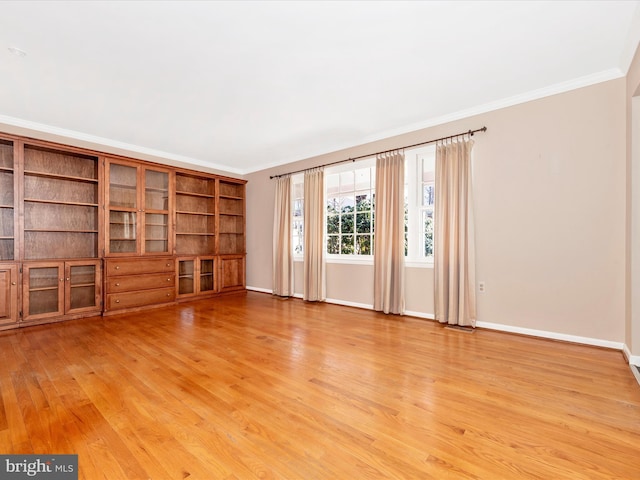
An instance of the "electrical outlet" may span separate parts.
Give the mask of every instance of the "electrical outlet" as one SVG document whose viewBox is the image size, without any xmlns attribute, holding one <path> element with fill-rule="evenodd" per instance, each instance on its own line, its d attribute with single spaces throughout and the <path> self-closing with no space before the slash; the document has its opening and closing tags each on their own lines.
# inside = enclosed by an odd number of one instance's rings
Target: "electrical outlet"
<svg viewBox="0 0 640 480">
<path fill-rule="evenodd" d="M 480 293 L 484 293 L 486 288 L 485 282 L 484 281 L 480 281 L 478 284 L 478 289 Z"/>
</svg>

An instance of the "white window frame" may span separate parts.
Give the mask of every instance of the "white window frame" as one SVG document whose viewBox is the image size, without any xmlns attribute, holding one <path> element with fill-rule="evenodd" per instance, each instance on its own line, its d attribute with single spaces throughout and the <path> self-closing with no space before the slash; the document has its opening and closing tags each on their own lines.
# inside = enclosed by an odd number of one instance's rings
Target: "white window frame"
<svg viewBox="0 0 640 480">
<path fill-rule="evenodd" d="M 376 158 L 372 157 L 360 160 L 356 162 L 351 162 L 342 164 L 325 169 L 325 224 L 324 229 L 325 233 L 324 248 L 327 253 L 328 233 L 326 208 L 329 197 L 327 190 L 328 183 L 327 176 L 354 170 L 354 176 L 356 170 L 375 167 L 376 163 Z M 325 253 L 327 263 L 358 264 L 373 265 L 373 255 L 349 254 L 333 254 Z M 372 195 L 375 195 L 375 179 L 371 187 Z M 354 211 L 354 250 L 355 248 L 355 215 L 358 213 Z M 373 230 L 372 233 L 372 241 L 371 248 L 373 251 Z"/>
<path fill-rule="evenodd" d="M 408 209 L 408 250 L 405 260 L 405 265 L 411 267 L 433 268 L 433 256 L 425 256 L 424 251 L 423 212 L 428 209 L 433 210 L 434 207 L 427 207 L 423 206 L 423 193 L 422 160 L 425 158 L 432 158 L 435 166 L 435 143 L 417 148 L 405 150 L 405 184 Z"/>
</svg>

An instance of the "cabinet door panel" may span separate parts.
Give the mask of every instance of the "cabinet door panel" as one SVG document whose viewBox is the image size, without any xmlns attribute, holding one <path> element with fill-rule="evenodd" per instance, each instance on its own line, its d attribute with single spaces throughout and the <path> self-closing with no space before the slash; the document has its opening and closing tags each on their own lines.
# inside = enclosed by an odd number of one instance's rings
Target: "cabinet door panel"
<svg viewBox="0 0 640 480">
<path fill-rule="evenodd" d="M 0 265 L 0 325 L 8 324 L 17 322 L 18 318 L 17 314 L 18 310 L 17 306 L 18 300 L 17 291 L 18 293 L 17 286 L 17 265 Z"/>
<path fill-rule="evenodd" d="M 101 306 L 101 286 L 100 261 L 71 261 L 65 263 L 65 313 L 75 313 L 93 311 L 99 311 Z"/>
<path fill-rule="evenodd" d="M 25 264 L 23 268 L 23 278 L 24 320 L 30 320 L 64 315 L 64 279 L 63 275 L 64 263 L 60 262 L 41 262 L 43 263 Z"/>
</svg>

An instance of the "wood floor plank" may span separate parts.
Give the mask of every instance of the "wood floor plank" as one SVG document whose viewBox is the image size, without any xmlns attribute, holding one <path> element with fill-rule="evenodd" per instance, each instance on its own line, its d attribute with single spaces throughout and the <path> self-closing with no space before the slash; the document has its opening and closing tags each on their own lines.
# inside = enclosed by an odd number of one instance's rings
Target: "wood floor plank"
<svg viewBox="0 0 640 480">
<path fill-rule="evenodd" d="M 595 480 L 640 478 L 640 388 L 618 351 L 476 329 L 473 334 L 445 329 L 434 322 L 327 304 L 312 304 L 253 292 L 141 312 L 79 320 L 0 333 L 0 453 L 78 453 L 81 480 L 237 479 L 321 480 L 328 479 L 547 479 Z"/>
</svg>

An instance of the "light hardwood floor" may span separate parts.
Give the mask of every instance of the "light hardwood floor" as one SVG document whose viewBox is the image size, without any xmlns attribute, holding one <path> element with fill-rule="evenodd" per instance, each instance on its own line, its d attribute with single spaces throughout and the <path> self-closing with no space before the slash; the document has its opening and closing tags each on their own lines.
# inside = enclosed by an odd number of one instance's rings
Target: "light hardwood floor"
<svg viewBox="0 0 640 480">
<path fill-rule="evenodd" d="M 338 306 L 277 299 L 265 294 L 250 293 L 145 312 L 79 320 L 0 333 L 0 453 L 78 453 L 81 479 L 348 479 L 640 479 L 640 388 L 620 352 L 481 330 L 469 333 L 445 329 L 433 322 Z"/>
</svg>

